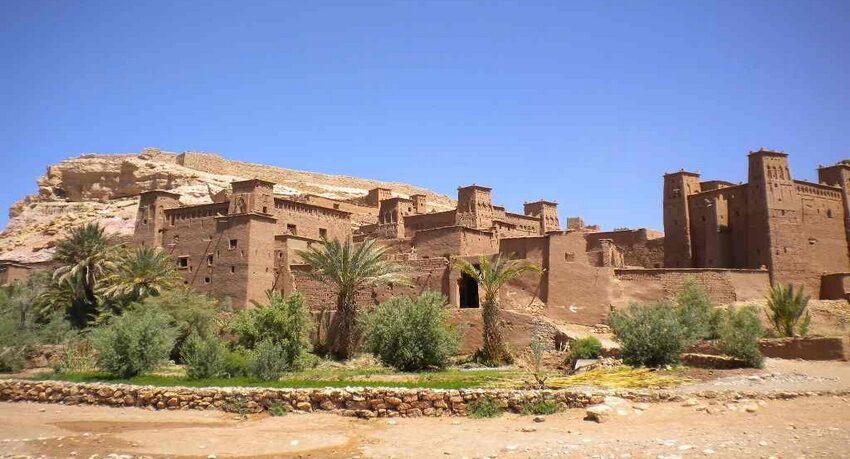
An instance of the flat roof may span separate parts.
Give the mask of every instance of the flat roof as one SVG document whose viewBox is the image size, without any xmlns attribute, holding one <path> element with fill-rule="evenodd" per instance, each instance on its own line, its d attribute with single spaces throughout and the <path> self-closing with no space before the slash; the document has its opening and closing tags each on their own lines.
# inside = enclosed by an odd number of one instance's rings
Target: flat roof
<svg viewBox="0 0 850 459">
<path fill-rule="evenodd" d="M 480 185 L 474 184 L 470 184 L 472 185 L 462 186 L 458 187 L 458 190 L 471 188 L 476 189 L 484 190 L 486 191 L 490 191 L 493 189 L 492 188 Z"/>
</svg>

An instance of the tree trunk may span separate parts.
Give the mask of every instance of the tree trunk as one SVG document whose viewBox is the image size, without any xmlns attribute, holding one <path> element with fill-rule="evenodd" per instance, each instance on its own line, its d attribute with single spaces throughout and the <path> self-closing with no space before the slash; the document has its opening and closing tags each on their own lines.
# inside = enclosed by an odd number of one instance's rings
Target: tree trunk
<svg viewBox="0 0 850 459">
<path fill-rule="evenodd" d="M 499 307 L 496 298 L 487 296 L 482 309 L 483 321 L 483 341 L 482 356 L 485 364 L 490 365 L 500 365 L 511 361 L 510 355 L 503 341 L 499 311 Z"/>
<path fill-rule="evenodd" d="M 334 324 L 329 331 L 334 332 L 334 337 L 331 351 L 336 358 L 343 360 L 351 358 L 354 354 L 356 350 L 358 340 L 356 328 L 356 316 L 357 308 L 353 298 L 349 298 L 350 295 L 340 294 L 337 303 L 337 310 L 333 321 Z"/>
</svg>

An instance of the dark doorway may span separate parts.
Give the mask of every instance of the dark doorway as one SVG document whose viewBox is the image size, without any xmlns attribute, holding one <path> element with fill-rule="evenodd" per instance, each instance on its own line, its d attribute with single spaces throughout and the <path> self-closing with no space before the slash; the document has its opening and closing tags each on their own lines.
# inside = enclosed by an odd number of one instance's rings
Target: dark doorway
<svg viewBox="0 0 850 459">
<path fill-rule="evenodd" d="M 474 278 L 463 272 L 460 281 L 459 289 L 460 307 L 463 308 L 479 308 L 479 302 L 478 283 Z"/>
</svg>

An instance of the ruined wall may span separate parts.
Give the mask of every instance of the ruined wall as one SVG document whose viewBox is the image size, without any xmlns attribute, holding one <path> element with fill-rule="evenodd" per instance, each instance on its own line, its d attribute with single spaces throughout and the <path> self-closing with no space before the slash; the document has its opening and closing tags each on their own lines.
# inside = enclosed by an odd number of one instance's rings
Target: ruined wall
<svg viewBox="0 0 850 459">
<path fill-rule="evenodd" d="M 275 234 L 290 234 L 318 240 L 324 236 L 329 239 L 345 240 L 351 237 L 352 229 L 350 214 L 345 212 L 286 199 L 275 198 L 273 214 L 277 220 Z"/>
<path fill-rule="evenodd" d="M 760 299 L 766 294 L 770 286 L 768 272 L 761 270 L 736 270 L 712 268 L 692 268 L 688 269 L 618 269 L 613 271 L 619 286 L 620 294 L 614 304 L 618 306 L 624 306 L 632 302 L 651 302 L 674 297 L 681 289 L 686 280 L 692 279 L 704 288 L 713 301 L 719 304 L 728 304 L 737 301 Z"/>
<path fill-rule="evenodd" d="M 493 233 L 457 226 L 417 231 L 412 240 L 418 256 L 427 258 L 442 257 L 449 255 L 463 256 L 476 255 L 486 255 L 498 252 L 498 242 Z"/>
<path fill-rule="evenodd" d="M 541 225 L 541 220 L 539 217 L 535 217 L 517 214 L 509 212 L 505 212 L 504 217 L 504 221 L 510 225 L 515 226 L 514 230 L 505 232 L 507 237 L 529 235 L 538 235 L 542 234 Z"/>
<path fill-rule="evenodd" d="M 623 261 L 626 266 L 637 266 L 649 268 L 662 268 L 664 261 L 664 241 L 663 236 L 652 234 L 657 237 L 650 238 L 650 234 L 645 228 L 640 229 L 590 233 L 585 233 L 588 251 L 602 251 L 601 239 L 610 239 L 623 255 Z"/>
<path fill-rule="evenodd" d="M 26 281 L 32 273 L 32 270 L 27 266 L 14 263 L 4 263 L 0 262 L 0 286 L 8 285 L 12 283 Z"/>
<path fill-rule="evenodd" d="M 413 237 L 417 231 L 439 228 L 455 225 L 456 216 L 456 212 L 452 211 L 438 212 L 428 214 L 414 215 L 409 215 L 404 218 L 405 232 L 405 237 Z"/>
<path fill-rule="evenodd" d="M 394 296 L 404 296 L 411 297 L 416 296 L 426 291 L 434 291 L 441 292 L 447 299 L 449 294 L 448 278 L 449 268 L 449 261 L 443 258 L 433 258 L 434 259 L 411 260 L 400 262 L 405 268 L 410 281 L 411 285 L 384 285 L 364 291 L 359 292 L 357 298 L 358 304 L 366 306 L 371 305 L 376 305 Z M 310 268 L 305 265 L 291 265 L 291 271 L 295 290 L 304 295 L 311 309 L 318 310 L 324 307 L 334 309 L 336 304 L 335 292 L 326 283 L 318 281 L 308 275 Z"/>
</svg>

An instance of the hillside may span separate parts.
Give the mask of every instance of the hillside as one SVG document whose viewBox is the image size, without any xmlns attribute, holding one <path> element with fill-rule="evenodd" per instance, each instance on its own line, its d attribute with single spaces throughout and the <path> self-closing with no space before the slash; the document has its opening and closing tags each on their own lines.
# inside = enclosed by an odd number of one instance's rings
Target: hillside
<svg viewBox="0 0 850 459">
<path fill-rule="evenodd" d="M 427 195 L 428 206 L 438 211 L 455 207 L 452 198 L 413 185 L 302 171 L 230 160 L 214 154 L 194 152 L 180 154 L 149 148 L 137 154 L 87 154 L 48 166 L 46 174 L 37 180 L 38 192 L 15 203 L 9 211 L 10 221 L 0 235 L 0 259 L 30 263 L 50 261 L 55 243 L 71 228 L 89 222 L 99 222 L 109 230 L 123 236 L 132 235 L 139 192 L 155 189 L 170 190 L 181 194 L 181 204 L 211 203 L 211 195 L 228 188 L 231 181 L 258 178 L 274 182 L 276 194 L 296 196 L 306 194 L 341 200 L 363 197 L 370 188 L 381 187 L 392 189 L 394 195 L 406 197 L 418 193 Z M 374 221 L 376 209 L 363 208 L 352 215 L 356 224 Z"/>
</svg>

